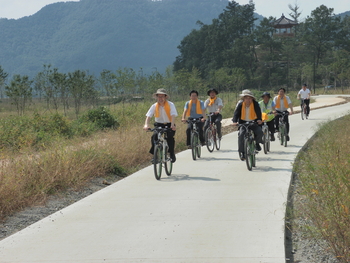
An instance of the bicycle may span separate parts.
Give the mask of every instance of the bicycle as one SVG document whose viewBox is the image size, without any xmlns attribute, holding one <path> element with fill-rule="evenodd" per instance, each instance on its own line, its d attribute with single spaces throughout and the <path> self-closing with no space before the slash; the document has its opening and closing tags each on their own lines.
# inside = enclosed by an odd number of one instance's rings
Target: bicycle
<svg viewBox="0 0 350 263">
<path fill-rule="evenodd" d="M 201 156 L 201 145 L 199 137 L 199 133 L 197 125 L 197 123 L 201 122 L 201 119 L 191 118 L 190 118 L 185 122 L 190 123 L 192 123 L 191 134 L 191 141 L 192 159 L 195 160 L 196 160 L 197 156 L 199 159 Z"/>
<path fill-rule="evenodd" d="M 215 123 L 216 122 L 212 122 L 212 116 L 215 114 L 213 113 L 209 113 L 211 114 L 207 114 L 208 118 L 209 125 L 205 132 L 205 140 L 207 148 L 209 152 L 213 152 L 214 148 L 214 147 L 218 150 L 220 149 L 221 141 L 217 132 L 217 127 Z"/>
<path fill-rule="evenodd" d="M 286 124 L 284 120 L 284 117 L 287 115 L 289 115 L 289 112 L 287 111 L 283 112 L 277 112 L 279 117 L 279 125 L 278 136 L 281 145 L 284 145 L 284 147 L 287 147 L 287 136 L 288 136 L 286 128 Z"/>
<path fill-rule="evenodd" d="M 264 121 L 264 124 L 262 126 L 263 137 L 262 137 L 264 152 L 266 155 L 270 150 L 270 134 L 268 126 L 266 121 Z"/>
<path fill-rule="evenodd" d="M 171 161 L 170 155 L 168 152 L 169 146 L 168 148 L 167 137 L 167 131 L 171 129 L 167 127 L 163 128 L 161 127 L 157 127 L 148 130 L 157 133 L 156 139 L 154 141 L 154 157 L 153 161 L 155 178 L 160 181 L 163 166 L 165 169 L 166 174 L 169 176 L 171 175 L 173 163 Z"/>
<path fill-rule="evenodd" d="M 305 103 L 305 100 L 303 99 L 301 99 L 301 118 L 303 121 L 305 116 L 307 120 L 308 117 L 307 114 L 307 107 Z"/>
<path fill-rule="evenodd" d="M 252 126 L 257 124 L 253 121 L 252 121 L 242 124 L 238 124 L 239 128 L 243 128 L 245 129 L 244 140 L 244 150 L 246 161 L 247 168 L 250 172 L 251 170 L 253 169 L 251 168 L 256 166 L 256 155 L 257 153 L 254 133 L 252 129 L 249 128 Z"/>
</svg>

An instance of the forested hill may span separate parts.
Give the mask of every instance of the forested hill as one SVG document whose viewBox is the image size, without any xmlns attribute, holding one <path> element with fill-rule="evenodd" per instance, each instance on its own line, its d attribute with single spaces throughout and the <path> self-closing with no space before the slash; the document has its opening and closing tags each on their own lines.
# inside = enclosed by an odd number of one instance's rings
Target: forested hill
<svg viewBox="0 0 350 263">
<path fill-rule="evenodd" d="M 27 74 L 31 76 L 42 70 L 43 64 L 49 64 L 64 72 L 73 71 L 78 69 L 87 70 L 91 73 L 97 74 L 104 69 L 114 70 L 120 67 L 128 67 L 138 70 L 142 67 L 145 72 L 157 70 L 162 71 L 171 64 L 179 53 L 177 47 L 181 41 L 192 29 L 197 28 L 196 22 L 200 20 L 204 23 L 209 23 L 220 14 L 227 5 L 227 0 L 109 0 L 80 0 L 80 2 L 63 2 L 48 5 L 34 15 L 16 20 L 12 19 L 0 19 L 0 64 L 8 74 Z"/>
</svg>

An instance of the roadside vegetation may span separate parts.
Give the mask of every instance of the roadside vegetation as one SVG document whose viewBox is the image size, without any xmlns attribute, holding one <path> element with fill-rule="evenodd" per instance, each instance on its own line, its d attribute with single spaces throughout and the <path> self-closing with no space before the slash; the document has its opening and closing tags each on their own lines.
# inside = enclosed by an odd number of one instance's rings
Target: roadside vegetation
<svg viewBox="0 0 350 263">
<path fill-rule="evenodd" d="M 3 99 L 0 104 L 2 109 L 0 123 L 0 220 L 28 206 L 44 203 L 50 195 L 63 192 L 70 188 L 79 189 L 85 185 L 94 177 L 101 177 L 126 176 L 149 164 L 150 158 L 149 150 L 150 144 L 150 134 L 142 130 L 146 112 L 154 101 L 150 94 L 149 98 L 139 101 L 120 102 L 106 106 L 97 106 L 91 109 L 84 105 L 81 115 L 76 119 L 73 109 L 71 114 L 65 114 L 64 110 L 51 113 L 39 110 L 47 104 L 38 100 L 32 102 L 31 110 L 22 115 L 16 114 L 16 105 L 10 104 L 8 99 Z M 172 101 L 176 104 L 179 116 L 177 121 L 176 152 L 186 149 L 185 140 L 185 132 L 186 126 L 180 122 L 181 116 L 185 102 L 188 96 L 183 101 L 182 96 L 174 96 Z M 220 97 L 224 100 L 223 118 L 231 118 L 240 94 L 228 93 L 221 93 Z M 256 96 L 260 97 L 261 91 L 253 91 Z M 201 99 L 205 100 L 207 96 L 202 94 Z M 109 104 L 101 99 L 100 103 Z M 297 97 L 293 92 L 291 98 Z"/>
<path fill-rule="evenodd" d="M 348 145 L 350 138 L 350 115 L 337 120 L 320 125 L 319 129 L 314 137 L 306 147 L 304 151 L 301 151 L 294 166 L 294 171 L 296 175 L 295 186 L 295 190 L 299 198 L 294 198 L 293 208 L 290 214 L 292 221 L 291 225 L 292 231 L 297 229 L 301 230 L 306 238 L 320 241 L 319 244 L 323 246 L 325 251 L 329 252 L 341 262 L 350 262 L 350 232 L 349 228 L 350 222 L 350 149 Z"/>
</svg>

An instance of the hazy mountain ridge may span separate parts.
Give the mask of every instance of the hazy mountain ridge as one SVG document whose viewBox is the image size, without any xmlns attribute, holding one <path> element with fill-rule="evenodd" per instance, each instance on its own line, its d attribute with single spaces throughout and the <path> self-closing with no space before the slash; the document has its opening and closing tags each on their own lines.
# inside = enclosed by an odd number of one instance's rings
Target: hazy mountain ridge
<svg viewBox="0 0 350 263">
<path fill-rule="evenodd" d="M 82 0 L 78 2 L 72 2 L 49 4 L 34 15 L 16 20 L 0 19 L 0 32 L 2 32 L 2 41 L 0 41 L 0 64 L 7 72 L 33 75 L 42 69 L 42 64 L 51 64 L 63 71 L 70 71 L 78 69 L 87 69 L 94 73 L 98 73 L 104 69 L 114 70 L 120 67 L 142 68 L 150 70 L 154 68 L 161 71 L 167 66 L 172 64 L 178 54 L 177 47 L 182 39 L 193 29 L 197 28 L 196 21 L 200 20 L 205 23 L 209 23 L 220 14 L 227 5 L 227 1 L 215 0 L 170 0 L 158 2 L 154 2 L 147 0 L 118 0 Z"/>
</svg>

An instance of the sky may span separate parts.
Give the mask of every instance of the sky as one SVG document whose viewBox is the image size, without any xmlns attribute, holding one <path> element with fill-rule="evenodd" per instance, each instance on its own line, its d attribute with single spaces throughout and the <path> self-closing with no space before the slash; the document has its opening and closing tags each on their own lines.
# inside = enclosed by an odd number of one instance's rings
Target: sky
<svg viewBox="0 0 350 263">
<path fill-rule="evenodd" d="M 299 20 L 311 15 L 311 11 L 315 10 L 318 7 L 323 4 L 329 8 L 334 8 L 334 13 L 337 14 L 345 12 L 350 10 L 350 0 L 253 0 L 256 9 L 255 12 L 266 17 L 272 16 L 279 18 L 283 13 L 287 18 L 291 12 L 287 5 L 291 4 L 294 7 L 296 3 L 300 7 L 299 11 L 302 13 Z M 57 2 L 66 2 L 68 1 L 52 0 L 0 0 L 0 18 L 17 19 L 26 16 L 33 15 L 46 5 Z M 238 3 L 242 5 L 249 3 L 249 0 L 234 0 Z M 78 0 L 69 0 L 77 2 Z"/>
</svg>

